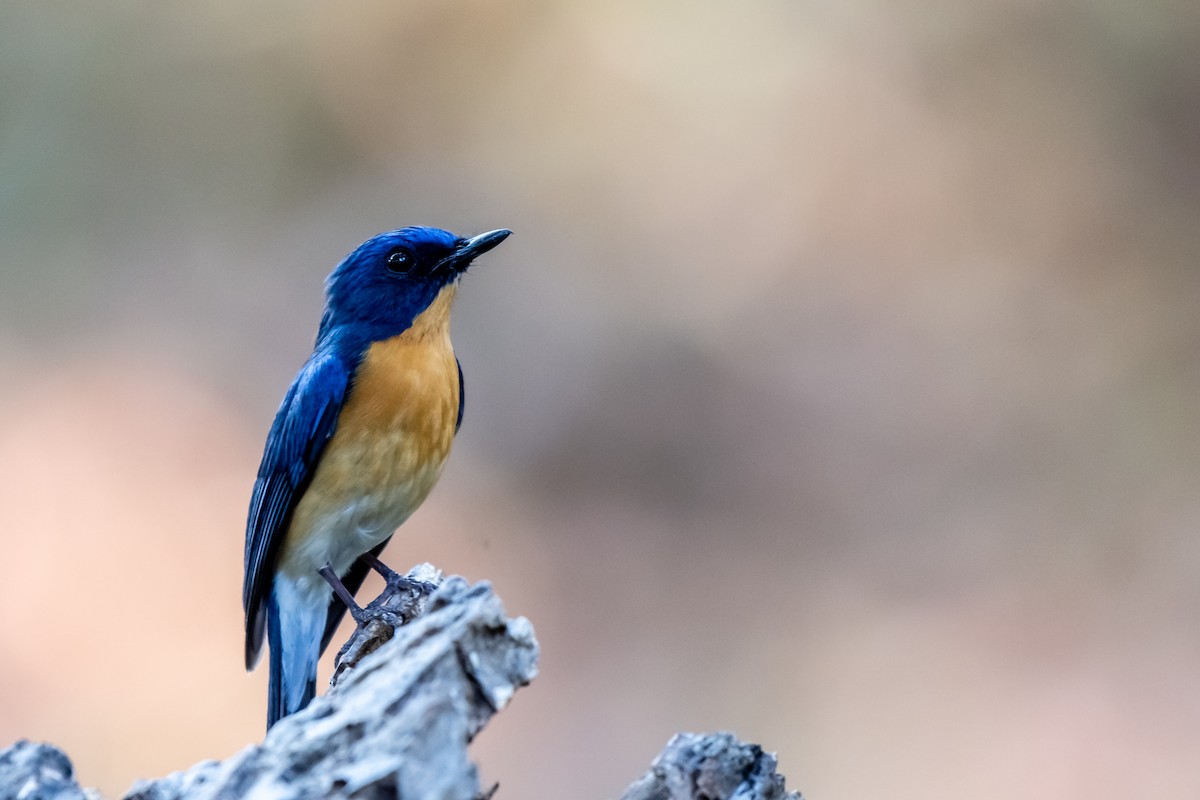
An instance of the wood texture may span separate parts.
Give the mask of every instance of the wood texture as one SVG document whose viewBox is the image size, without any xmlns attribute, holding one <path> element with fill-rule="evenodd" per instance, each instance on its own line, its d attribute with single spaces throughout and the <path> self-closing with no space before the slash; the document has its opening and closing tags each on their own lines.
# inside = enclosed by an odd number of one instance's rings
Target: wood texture
<svg viewBox="0 0 1200 800">
<path fill-rule="evenodd" d="M 329 693 L 274 726 L 261 744 L 253 744 L 225 761 L 204 761 L 185 771 L 135 785 L 122 800 L 297 800 L 317 797 L 338 800 L 502 800 L 504 793 L 493 786 L 484 790 L 466 749 L 471 740 L 537 673 L 538 646 L 531 624 L 524 618 L 509 619 L 488 583 L 468 584 L 461 576 L 445 579 L 430 565 L 420 565 L 369 605 L 350 641 L 343 647 Z M 677 735 L 620 800 L 803 800 L 798 792 L 787 792 L 773 755 L 728 733 Z M 69 758 L 53 746 L 23 741 L 0 753 L 0 798 L 18 797 L 27 800 L 100 800 L 98 794 L 75 783 Z M 594 797 L 587 787 L 579 787 L 576 798 Z"/>
</svg>

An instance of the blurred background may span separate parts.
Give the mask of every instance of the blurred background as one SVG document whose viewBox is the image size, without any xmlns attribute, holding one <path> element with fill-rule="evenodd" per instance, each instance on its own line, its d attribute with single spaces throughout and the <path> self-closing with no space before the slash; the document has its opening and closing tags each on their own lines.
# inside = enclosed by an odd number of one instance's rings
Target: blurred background
<svg viewBox="0 0 1200 800">
<path fill-rule="evenodd" d="M 398 569 L 420 561 L 495 584 L 511 613 L 531 617 L 543 646 L 542 675 L 473 745 L 486 781 L 501 781 L 501 798 L 617 797 L 677 730 L 729 729 L 776 752 L 790 785 L 812 798 L 1054 798 L 1196 797 L 1200 790 L 1200 223 L 1200 5 L 1182 0 L 839 2 L 547 2 L 521 1 L 70 3 L 5 4 L 0 20 L 0 747 L 25 736 L 65 747 L 83 782 L 117 795 L 134 781 L 232 754 L 263 734 L 266 670 L 243 674 L 240 590 L 245 512 L 266 431 L 283 392 L 312 345 L 326 273 L 363 238 L 415 222 L 471 234 L 503 226 L 517 233 L 468 275 L 453 328 L 468 387 L 465 423 L 442 482 L 384 555 Z"/>
</svg>

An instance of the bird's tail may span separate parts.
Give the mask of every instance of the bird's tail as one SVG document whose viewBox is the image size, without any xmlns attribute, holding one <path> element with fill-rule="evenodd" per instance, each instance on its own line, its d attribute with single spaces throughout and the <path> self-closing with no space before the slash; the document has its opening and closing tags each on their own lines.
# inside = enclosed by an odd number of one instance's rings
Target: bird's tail
<svg viewBox="0 0 1200 800">
<path fill-rule="evenodd" d="M 321 638 L 328 602 L 321 598 L 321 604 L 316 604 L 284 576 L 276 576 L 267 608 L 267 630 L 270 653 L 267 711 L 267 725 L 268 729 L 283 717 L 302 709 L 314 698 Z"/>
</svg>

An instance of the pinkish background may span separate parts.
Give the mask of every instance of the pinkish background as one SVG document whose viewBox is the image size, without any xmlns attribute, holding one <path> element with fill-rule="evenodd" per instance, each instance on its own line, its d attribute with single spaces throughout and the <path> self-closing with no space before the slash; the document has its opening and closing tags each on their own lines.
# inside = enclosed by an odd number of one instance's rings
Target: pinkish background
<svg viewBox="0 0 1200 800">
<path fill-rule="evenodd" d="M 467 277 L 455 315 L 455 341 L 468 379 L 466 421 L 442 483 L 385 554 L 400 569 L 423 560 L 495 585 L 512 613 L 531 617 L 543 646 L 542 673 L 473 747 L 503 798 L 615 798 L 676 730 L 731 729 L 777 753 L 790 785 L 815 798 L 1091 800 L 1200 797 L 1200 4 L 1170 0 L 1067 2 L 531 2 L 420 0 L 405 3 L 53 1 L 0 10 L 0 747 L 21 736 L 53 741 L 71 753 L 83 781 L 116 795 L 134 781 L 233 753 L 262 734 L 266 672 L 242 673 L 240 586 L 245 509 L 267 426 L 317 327 L 323 278 L 344 253 L 377 231 L 419 222 L 470 234 L 505 225 L 517 233 Z"/>
</svg>

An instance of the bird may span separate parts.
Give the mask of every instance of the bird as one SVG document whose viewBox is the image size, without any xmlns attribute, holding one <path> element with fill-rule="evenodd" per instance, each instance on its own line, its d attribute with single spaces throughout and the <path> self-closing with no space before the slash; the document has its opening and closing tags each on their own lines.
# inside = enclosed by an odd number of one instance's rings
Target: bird
<svg viewBox="0 0 1200 800">
<path fill-rule="evenodd" d="M 246 670 L 254 670 L 266 638 L 269 649 L 267 727 L 305 707 L 315 696 L 317 665 L 346 609 L 321 571 L 346 587 L 343 597 L 351 597 L 397 528 L 421 505 L 439 478 L 463 418 L 464 379 L 449 336 L 450 312 L 460 279 L 474 259 L 497 246 L 512 233 L 502 228 L 468 238 L 436 228 L 415 225 L 370 237 L 340 262 L 325 281 L 325 306 L 312 352 L 287 391 L 270 428 L 251 497 L 246 530 L 243 595 Z"/>
</svg>

